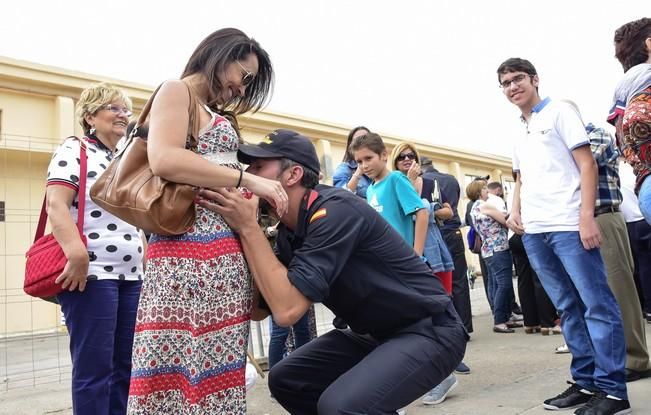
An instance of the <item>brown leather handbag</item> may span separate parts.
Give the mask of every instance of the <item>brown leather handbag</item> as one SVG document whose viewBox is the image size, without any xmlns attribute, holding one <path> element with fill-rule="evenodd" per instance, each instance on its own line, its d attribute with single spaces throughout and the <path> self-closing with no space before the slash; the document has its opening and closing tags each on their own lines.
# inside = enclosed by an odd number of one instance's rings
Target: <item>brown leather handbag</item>
<svg viewBox="0 0 651 415">
<path fill-rule="evenodd" d="M 117 152 L 108 167 L 91 187 L 90 198 L 99 206 L 119 218 L 149 233 L 164 235 L 178 235 L 187 232 L 195 221 L 195 199 L 198 189 L 192 185 L 171 182 L 153 174 L 149 164 L 147 152 L 147 126 L 146 122 L 153 100 L 161 86 L 159 86 L 148 100 L 136 124 L 123 148 Z M 185 148 L 196 150 L 199 118 L 197 114 L 197 99 L 191 87 L 187 84 L 190 97 L 188 134 Z"/>
</svg>

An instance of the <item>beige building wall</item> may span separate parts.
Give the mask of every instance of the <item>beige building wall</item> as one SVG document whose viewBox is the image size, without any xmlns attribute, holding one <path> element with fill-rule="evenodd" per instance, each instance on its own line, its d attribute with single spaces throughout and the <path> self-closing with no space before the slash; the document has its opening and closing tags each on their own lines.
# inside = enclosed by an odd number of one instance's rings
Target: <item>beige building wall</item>
<svg viewBox="0 0 651 415">
<path fill-rule="evenodd" d="M 122 88 L 132 98 L 136 112 L 143 107 L 153 88 L 142 85 L 0 57 L 0 202 L 5 202 L 4 221 L 0 221 L 0 337 L 36 332 L 58 330 L 60 323 L 60 311 L 57 306 L 26 296 L 22 291 L 24 268 L 24 254 L 32 242 L 43 198 L 47 167 L 52 153 L 66 136 L 82 133 L 74 117 L 74 104 L 81 91 L 92 83 L 108 81 Z M 313 139 L 319 156 L 326 182 L 331 183 L 332 174 L 343 157 L 349 127 L 293 115 L 263 111 L 253 115 L 247 114 L 239 118 L 244 139 L 249 142 L 258 142 L 269 132 L 278 128 L 294 129 Z M 459 204 L 460 215 L 465 212 L 465 187 L 466 177 L 490 174 L 496 181 L 500 175 L 510 175 L 510 162 L 508 158 L 422 143 L 415 140 L 380 133 L 390 149 L 399 142 L 407 140 L 416 143 L 420 153 L 431 158 L 439 171 L 454 174 L 461 186 L 462 199 Z M 468 253 L 467 257 L 471 263 L 475 259 Z"/>
</svg>

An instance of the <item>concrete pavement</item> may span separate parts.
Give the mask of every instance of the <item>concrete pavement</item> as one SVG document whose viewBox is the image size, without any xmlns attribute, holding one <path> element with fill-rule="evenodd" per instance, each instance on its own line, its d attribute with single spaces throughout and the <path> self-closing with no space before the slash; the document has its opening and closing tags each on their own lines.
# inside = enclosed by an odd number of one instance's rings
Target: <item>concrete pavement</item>
<svg viewBox="0 0 651 415">
<path fill-rule="evenodd" d="M 479 281 L 472 293 L 475 331 L 468 345 L 465 361 L 473 372 L 468 375 L 458 375 L 459 385 L 442 405 L 426 406 L 417 401 L 407 408 L 408 415 L 510 415 L 521 414 L 532 415 L 571 414 L 572 410 L 552 412 L 542 409 L 542 400 L 555 395 L 566 388 L 565 380 L 569 379 L 570 354 L 554 355 L 554 348 L 564 342 L 562 336 L 527 335 L 519 328 L 515 334 L 496 334 L 492 332 L 492 320 L 483 295 L 483 289 Z M 68 379 L 60 383 L 45 384 L 34 387 L 23 387 L 0 393 L 0 414 L 23 415 L 51 414 L 64 415 L 72 414 L 70 401 Z M 259 379 L 248 395 L 248 413 L 255 415 L 282 415 L 287 414 L 280 406 L 270 400 L 265 380 Z M 628 384 L 630 399 L 636 415 L 651 415 L 651 378 Z M 647 325 L 647 343 L 651 344 L 651 325 Z"/>
</svg>

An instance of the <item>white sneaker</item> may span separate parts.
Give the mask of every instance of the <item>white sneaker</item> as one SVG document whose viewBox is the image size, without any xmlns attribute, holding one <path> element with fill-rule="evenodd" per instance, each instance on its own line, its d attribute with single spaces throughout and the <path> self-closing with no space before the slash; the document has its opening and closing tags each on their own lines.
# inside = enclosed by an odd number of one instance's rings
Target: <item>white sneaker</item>
<svg viewBox="0 0 651 415">
<path fill-rule="evenodd" d="M 557 354 L 561 354 L 570 353 L 568 346 L 566 344 L 562 344 L 564 345 L 559 346 L 555 349 L 555 353 Z"/>
<path fill-rule="evenodd" d="M 453 373 L 445 379 L 438 385 L 431 390 L 424 396 L 422 400 L 423 404 L 428 405 L 436 405 L 442 403 L 446 398 L 449 393 L 458 385 L 458 381 Z"/>
</svg>

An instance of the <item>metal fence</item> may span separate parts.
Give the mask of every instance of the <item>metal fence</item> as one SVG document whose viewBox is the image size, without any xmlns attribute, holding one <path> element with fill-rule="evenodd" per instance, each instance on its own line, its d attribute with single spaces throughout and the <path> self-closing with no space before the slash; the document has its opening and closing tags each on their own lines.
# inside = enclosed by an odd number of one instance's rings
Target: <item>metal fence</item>
<svg viewBox="0 0 651 415">
<path fill-rule="evenodd" d="M 40 333 L 34 332 L 25 335 L 9 336 L 5 333 L 0 333 L 0 391 L 7 391 L 13 389 L 37 386 L 50 383 L 69 382 L 71 377 L 71 365 L 68 347 L 68 335 L 63 325 L 52 328 L 51 333 Z M 261 322 L 252 322 L 249 339 L 249 349 L 258 361 L 266 361 L 270 335 L 269 318 Z M 315 310 L 317 325 L 317 331 L 319 335 L 331 330 L 333 316 L 331 312 L 321 305 L 316 305 Z"/>
</svg>

